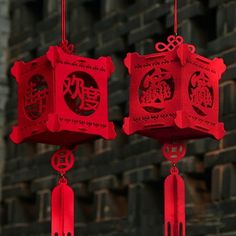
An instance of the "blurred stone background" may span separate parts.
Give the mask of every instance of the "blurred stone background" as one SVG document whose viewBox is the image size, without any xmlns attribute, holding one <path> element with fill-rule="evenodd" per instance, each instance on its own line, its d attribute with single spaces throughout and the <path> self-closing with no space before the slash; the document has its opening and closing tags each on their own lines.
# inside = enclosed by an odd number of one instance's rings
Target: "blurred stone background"
<svg viewBox="0 0 236 236">
<path fill-rule="evenodd" d="M 109 83 L 110 119 L 116 123 L 118 138 L 112 142 L 100 140 L 80 145 L 76 154 L 76 165 L 68 177 L 75 191 L 76 211 L 76 235 L 87 236 L 146 236 L 163 235 L 163 180 L 168 174 L 169 164 L 163 160 L 158 142 L 136 135 L 127 137 L 121 133 L 122 118 L 127 114 L 128 85 L 129 81 L 123 60 L 127 52 L 137 51 L 143 54 L 154 52 L 154 44 L 158 41 L 165 41 L 167 36 L 172 33 L 172 0 L 68 0 L 68 34 L 70 41 L 76 45 L 78 54 L 96 58 L 101 55 L 111 55 L 117 69 Z M 51 168 L 49 161 L 54 147 L 42 144 L 30 144 L 14 145 L 7 138 L 16 117 L 16 84 L 9 71 L 14 60 L 22 59 L 28 61 L 43 54 L 49 46 L 57 44 L 60 40 L 60 0 L 0 0 L 0 184 L 0 236 L 50 236 L 50 191 L 56 185 L 57 177 Z M 179 0 L 179 33 L 184 37 L 186 42 L 195 44 L 199 53 L 209 57 L 218 56 L 223 57 L 228 68 L 221 81 L 220 96 L 220 117 L 225 123 L 227 134 L 223 140 L 219 142 L 209 139 L 189 141 L 187 155 L 179 165 L 186 184 L 187 236 L 236 236 L 236 230 L 236 70 L 236 0 Z"/>
</svg>

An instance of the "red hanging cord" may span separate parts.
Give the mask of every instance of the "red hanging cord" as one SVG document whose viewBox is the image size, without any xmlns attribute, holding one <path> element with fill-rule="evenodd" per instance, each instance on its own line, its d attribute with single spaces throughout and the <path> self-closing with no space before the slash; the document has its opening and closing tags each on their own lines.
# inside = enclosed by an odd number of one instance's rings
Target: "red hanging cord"
<svg viewBox="0 0 236 236">
<path fill-rule="evenodd" d="M 174 33 L 177 37 L 178 33 L 178 1 L 176 0 L 174 0 Z"/>
<path fill-rule="evenodd" d="M 62 42 L 65 41 L 66 41 L 66 0 L 61 0 L 61 26 Z"/>
<path fill-rule="evenodd" d="M 61 41 L 60 46 L 63 50 L 65 52 L 70 54 L 74 52 L 74 46 L 73 44 L 69 44 L 69 43 L 66 36 L 66 0 L 61 0 Z"/>
</svg>

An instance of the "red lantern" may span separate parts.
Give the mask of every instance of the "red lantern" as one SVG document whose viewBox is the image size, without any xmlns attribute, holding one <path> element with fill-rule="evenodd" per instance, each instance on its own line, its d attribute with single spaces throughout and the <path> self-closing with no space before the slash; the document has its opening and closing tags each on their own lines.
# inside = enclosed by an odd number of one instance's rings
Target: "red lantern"
<svg viewBox="0 0 236 236">
<path fill-rule="evenodd" d="M 21 62 L 16 62 L 12 69 L 12 73 L 15 77 L 18 84 L 18 124 L 14 127 L 10 137 L 14 143 L 19 143 L 26 140 L 58 145 L 73 145 L 100 136 L 106 139 L 111 139 L 115 138 L 115 132 L 113 123 L 108 122 L 107 85 L 109 76 L 115 70 L 110 57 L 101 57 L 97 60 L 83 57 L 67 53 L 60 47 L 56 46 L 51 46 L 45 55 L 27 63 Z"/>
<path fill-rule="evenodd" d="M 164 185 L 164 198 L 165 202 L 164 213 L 164 236 L 175 235 L 186 236 L 185 207 L 185 190 L 184 181 L 180 175 L 176 165 L 184 156 L 186 152 L 186 145 L 181 140 L 211 136 L 219 140 L 223 137 L 225 133 L 223 123 L 218 122 L 219 100 L 219 80 L 226 67 L 222 59 L 217 58 L 210 60 L 195 53 L 195 48 L 193 45 L 185 44 L 183 38 L 177 34 L 178 25 L 177 8 L 177 0 L 174 0 L 174 35 L 169 36 L 166 44 L 160 42 L 156 44 L 156 49 L 158 53 L 142 56 L 137 53 L 129 53 L 124 61 L 131 77 L 130 85 L 129 112 L 129 117 L 125 118 L 123 128 L 124 132 L 128 135 L 136 133 L 156 139 L 164 143 L 162 149 L 163 156 L 171 163 L 170 175 L 166 179 Z"/>
<path fill-rule="evenodd" d="M 27 63 L 21 61 L 14 64 L 12 72 L 18 84 L 18 124 L 14 127 L 10 137 L 13 142 L 18 143 L 25 141 L 30 141 L 58 145 L 62 147 L 54 153 L 51 159 L 51 166 L 61 175 L 58 184 L 52 191 L 51 206 L 51 236 L 74 236 L 74 193 L 65 176 L 66 172 L 72 168 L 74 163 L 74 156 L 70 149 L 78 144 L 98 137 L 102 137 L 106 139 L 114 139 L 116 135 L 113 123 L 108 121 L 108 96 L 107 91 L 108 83 L 108 79 L 114 70 L 114 66 L 110 57 L 101 57 L 96 60 L 79 56 L 72 54 L 75 47 L 66 40 L 66 0 L 61 0 L 62 20 L 61 18 L 62 38 L 61 46 L 51 46 L 45 55 Z"/>
<path fill-rule="evenodd" d="M 168 44 L 160 43 L 156 43 L 156 50 L 160 53 L 142 56 L 137 53 L 129 53 L 124 61 L 129 71 L 131 77 L 130 88 L 130 104 L 129 117 L 125 119 L 123 128 L 126 134 L 140 133 L 142 135 L 151 137 L 163 142 L 175 140 L 212 136 L 217 139 L 221 139 L 225 134 L 223 123 L 218 123 L 219 97 L 219 81 L 222 74 L 226 68 L 222 59 L 217 58 L 210 60 L 195 53 L 195 47 L 184 43 L 182 36 L 168 36 Z"/>
</svg>

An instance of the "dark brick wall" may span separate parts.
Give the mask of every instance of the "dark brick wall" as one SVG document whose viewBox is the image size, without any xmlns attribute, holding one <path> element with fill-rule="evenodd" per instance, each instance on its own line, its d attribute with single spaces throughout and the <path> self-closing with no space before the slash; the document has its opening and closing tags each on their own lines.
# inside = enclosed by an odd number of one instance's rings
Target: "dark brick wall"
<svg viewBox="0 0 236 236">
<path fill-rule="evenodd" d="M 109 87 L 110 97 L 110 118 L 116 123 L 118 135 L 117 139 L 111 142 L 99 140 L 81 145 L 76 153 L 76 162 L 74 170 L 69 174 L 69 180 L 75 190 L 76 208 L 76 235 L 127 236 L 163 235 L 163 181 L 169 170 L 169 164 L 161 157 L 160 144 L 155 141 L 135 135 L 129 138 L 121 134 L 122 117 L 127 114 L 128 82 L 127 72 L 122 63 L 127 51 L 137 51 L 144 54 L 154 52 L 154 42 L 165 41 L 167 36 L 172 33 L 172 22 L 173 18 L 171 0 L 69 0 L 68 18 L 69 38 L 76 46 L 78 54 L 94 57 L 105 55 L 111 55 L 116 66 L 116 71 L 112 77 Z M 220 117 L 225 123 L 227 134 L 223 140 L 219 142 L 209 139 L 188 142 L 188 154 L 181 162 L 179 166 L 186 183 L 187 236 L 236 236 L 236 82 L 236 0 L 179 0 L 179 31 L 186 41 L 196 45 L 200 53 L 208 57 L 219 56 L 224 58 L 228 68 L 221 82 Z M 6 138 L 6 159 L 2 185 L 2 236 L 47 236 L 50 231 L 50 191 L 55 186 L 57 177 L 49 164 L 50 156 L 54 147 L 41 144 L 30 144 L 14 145 Z M 9 68 L 14 60 L 19 59 L 29 60 L 43 54 L 49 45 L 58 43 L 60 39 L 59 0 L 10 0 L 11 33 L 9 43 Z M 10 96 L 6 107 L 6 137 L 16 118 L 16 83 L 9 75 Z"/>
<path fill-rule="evenodd" d="M 7 51 L 9 34 L 10 28 L 8 10 L 9 5 L 7 0 L 1 0 L 0 3 L 0 57 L 0 201 L 1 203 L 2 195 L 2 190 L 1 192 L 2 187 L 1 183 L 2 183 L 2 176 L 5 154 L 4 135 L 5 117 L 5 106 L 7 99 L 8 95 L 7 76 L 7 65 L 8 67 L 7 58 Z M 0 206 L 0 220 L 1 218 L 1 214 L 3 209 L 1 205 Z M 0 236 L 1 234 L 1 226 L 0 228 Z"/>
</svg>

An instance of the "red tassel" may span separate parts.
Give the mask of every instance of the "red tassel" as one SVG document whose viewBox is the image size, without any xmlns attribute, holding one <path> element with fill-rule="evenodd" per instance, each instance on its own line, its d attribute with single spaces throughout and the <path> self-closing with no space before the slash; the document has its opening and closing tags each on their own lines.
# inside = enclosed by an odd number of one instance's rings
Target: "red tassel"
<svg viewBox="0 0 236 236">
<path fill-rule="evenodd" d="M 67 185 L 67 183 L 66 179 L 62 178 L 59 182 L 58 186 L 53 189 L 52 196 L 52 219 L 51 236 L 74 236 L 74 193 L 72 189 Z"/>
<path fill-rule="evenodd" d="M 165 181 L 164 187 L 165 191 L 164 195 L 165 201 L 165 236 L 185 236 L 185 225 L 186 227 L 185 218 L 185 188 L 183 179 L 178 174 L 178 170 L 176 167 L 172 167 L 171 171 L 171 175 L 168 176 Z"/>
<path fill-rule="evenodd" d="M 167 160 L 171 161 L 172 165 L 169 176 L 165 179 L 164 188 L 164 199 L 165 203 L 164 212 L 164 230 L 165 236 L 186 236 L 185 207 L 185 190 L 184 181 L 179 174 L 178 168 L 176 166 L 177 162 L 183 158 L 186 153 L 186 144 L 183 142 L 173 142 L 171 143 L 165 143 L 162 147 L 162 151 L 163 155 Z"/>
<path fill-rule="evenodd" d="M 63 148 L 58 149 L 53 155 L 51 159 L 51 164 L 54 169 L 60 173 L 61 177 L 59 181 L 58 186 L 53 189 L 51 199 L 51 222 L 52 220 L 51 227 L 51 236 L 74 236 L 74 193 L 72 189 L 67 185 L 67 180 L 64 176 L 68 170 L 72 169 L 74 162 L 74 155 L 69 149 Z"/>
</svg>

